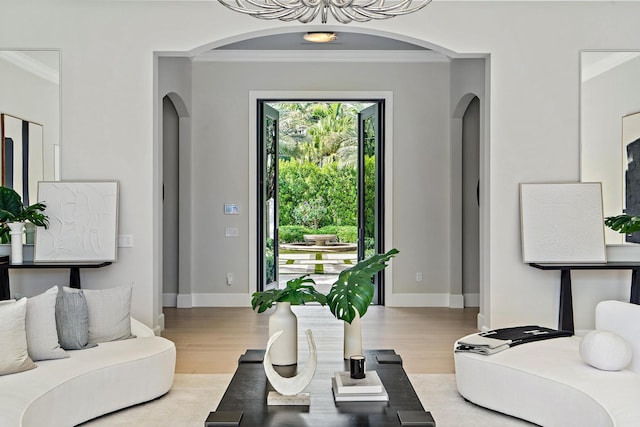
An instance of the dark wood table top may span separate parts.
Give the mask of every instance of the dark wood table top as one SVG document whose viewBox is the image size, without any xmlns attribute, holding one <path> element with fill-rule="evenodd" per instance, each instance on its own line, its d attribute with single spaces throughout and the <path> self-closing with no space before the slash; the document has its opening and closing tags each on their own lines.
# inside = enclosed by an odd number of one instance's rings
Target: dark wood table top
<svg viewBox="0 0 640 427">
<path fill-rule="evenodd" d="M 273 390 L 266 377 L 262 363 L 264 350 L 248 350 L 240 359 L 234 376 L 215 412 L 242 411 L 241 426 L 265 426 L 273 427 L 296 426 L 324 426 L 328 427 L 359 426 L 400 426 L 397 411 L 408 411 L 425 412 L 402 366 L 401 358 L 392 350 L 375 350 L 365 351 L 367 371 L 375 370 L 381 379 L 389 395 L 389 402 L 334 402 L 332 391 L 331 378 L 336 371 L 348 371 L 348 362 L 334 352 L 325 354 L 319 352 L 317 368 L 312 381 L 304 391 L 310 393 L 311 401 L 310 406 L 267 406 L 266 401 L 268 392 Z M 295 374 L 296 366 L 291 367 L 277 367 L 282 376 Z M 300 359 L 300 365 L 304 364 L 307 360 Z"/>
</svg>

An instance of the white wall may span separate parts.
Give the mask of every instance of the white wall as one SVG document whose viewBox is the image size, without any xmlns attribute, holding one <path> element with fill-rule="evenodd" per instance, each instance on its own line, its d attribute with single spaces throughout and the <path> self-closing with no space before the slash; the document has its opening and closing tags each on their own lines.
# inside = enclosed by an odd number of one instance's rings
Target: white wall
<svg viewBox="0 0 640 427">
<path fill-rule="evenodd" d="M 517 184 L 534 181 L 570 181 L 579 179 L 578 102 L 579 85 L 578 52 L 582 49 L 640 48 L 640 34 L 637 30 L 638 2 L 455 2 L 439 1 L 412 15 L 366 24 L 350 24 L 350 28 L 369 28 L 424 40 L 459 53 L 487 53 L 491 55 L 490 92 L 490 133 L 488 156 L 490 191 L 486 192 L 489 211 L 487 240 L 491 257 L 484 265 L 491 308 L 484 318 L 493 327 L 514 323 L 556 324 L 559 280 L 558 273 L 535 270 L 521 263 Z M 120 233 L 134 235 L 135 247 L 120 251 L 118 264 L 83 274 L 85 287 L 102 288 L 129 282 L 134 283 L 133 314 L 148 324 L 158 323 L 158 286 L 154 208 L 158 206 L 157 157 L 154 147 L 154 120 L 159 117 L 154 101 L 153 51 L 183 51 L 251 31 L 293 27 L 298 25 L 258 20 L 229 11 L 216 2 L 91 2 L 76 0 L 53 2 L 43 0 L 28 2 L 11 1 L 11 7 L 4 7 L 0 38 L 5 47 L 48 46 L 62 48 L 63 179 L 118 179 L 121 184 Z M 599 299 L 628 294 L 628 274 L 609 273 L 600 277 L 586 273 L 574 276 L 574 302 L 577 329 L 593 327 L 593 307 Z M 416 262 L 440 260 L 442 248 L 430 247 L 423 252 L 397 258 L 395 282 L 411 289 L 411 270 Z M 420 227 L 421 239 L 439 238 L 443 224 L 421 224 L 417 214 L 409 214 L 395 225 L 394 233 L 402 242 L 415 238 L 410 230 Z M 229 190 L 236 196 L 241 189 L 226 179 L 207 183 L 216 200 L 204 206 L 217 209 Z M 416 187 L 395 187 L 395 213 L 414 201 Z M 224 157 L 226 150 L 215 157 L 206 158 L 230 173 L 228 162 L 246 163 L 246 156 Z M 193 221 L 193 227 L 220 229 L 220 224 L 206 216 L 207 210 Z M 226 251 L 236 251 L 231 262 L 240 264 L 247 255 L 241 247 L 230 246 L 218 249 L 211 257 Z M 414 150 L 421 154 L 429 154 L 427 147 L 399 147 L 399 154 L 404 157 Z M 194 278 L 194 284 L 222 280 L 219 275 Z M 420 137 L 410 128 L 403 137 L 414 142 Z M 398 175 L 399 182 L 408 182 L 408 171 Z M 227 137 L 201 143 L 221 145 Z M 417 157 L 403 168 L 420 166 Z M 30 26 L 23 25 L 23 16 L 30 16 Z M 260 76 L 258 68 L 250 78 Z M 230 111 L 239 107 L 229 104 Z"/>
</svg>

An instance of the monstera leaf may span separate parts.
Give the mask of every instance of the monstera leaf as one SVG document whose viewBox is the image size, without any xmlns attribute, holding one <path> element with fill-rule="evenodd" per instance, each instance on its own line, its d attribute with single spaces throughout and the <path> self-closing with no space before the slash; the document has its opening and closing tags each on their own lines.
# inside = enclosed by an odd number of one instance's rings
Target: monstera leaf
<svg viewBox="0 0 640 427">
<path fill-rule="evenodd" d="M 375 289 L 371 278 L 378 272 L 386 268 L 387 264 L 391 257 L 400 252 L 396 249 L 392 249 L 384 254 L 378 254 L 364 260 L 352 267 L 341 272 L 337 280 L 331 288 L 327 296 L 327 302 L 333 315 L 338 319 L 351 323 L 355 317 L 357 311 L 361 317 L 363 317 L 372 301 Z"/>
<path fill-rule="evenodd" d="M 0 187 L 0 241 L 3 243 L 8 243 L 10 239 L 9 227 L 5 223 L 12 222 L 17 222 L 28 221 L 37 226 L 41 226 L 47 228 L 49 224 L 48 217 L 43 212 L 47 206 L 43 203 L 36 203 L 26 207 L 22 202 L 20 195 L 13 189 L 6 187 Z"/>
<path fill-rule="evenodd" d="M 633 216 L 626 214 L 610 217 L 605 218 L 604 224 L 613 230 L 617 231 L 623 234 L 631 234 L 635 232 L 640 231 L 640 216 Z"/>
<path fill-rule="evenodd" d="M 319 292 L 314 287 L 315 283 L 313 279 L 307 274 L 288 281 L 285 288 L 281 289 L 272 289 L 262 292 L 257 292 L 253 294 L 251 303 L 254 310 L 258 307 L 258 313 L 262 313 L 272 306 L 275 302 L 288 302 L 292 305 L 303 305 L 308 302 L 318 302 L 322 305 L 326 305 L 326 296 Z"/>
</svg>

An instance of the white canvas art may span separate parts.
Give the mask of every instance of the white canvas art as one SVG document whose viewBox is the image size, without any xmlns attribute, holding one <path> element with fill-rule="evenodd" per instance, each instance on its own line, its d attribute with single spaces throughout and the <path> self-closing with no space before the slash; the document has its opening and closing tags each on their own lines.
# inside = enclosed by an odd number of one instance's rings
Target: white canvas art
<svg viewBox="0 0 640 427">
<path fill-rule="evenodd" d="M 606 263 L 606 249 L 604 239 L 604 225 L 601 183 L 555 183 L 551 184 L 520 184 L 522 255 L 524 263 Z"/>
<path fill-rule="evenodd" d="M 118 182 L 103 182 L 40 182 L 38 188 L 38 200 L 46 204 L 45 214 L 49 217 L 49 228 L 37 227 L 36 234 L 34 260 L 42 262 L 74 262 L 117 261 Z"/>
</svg>

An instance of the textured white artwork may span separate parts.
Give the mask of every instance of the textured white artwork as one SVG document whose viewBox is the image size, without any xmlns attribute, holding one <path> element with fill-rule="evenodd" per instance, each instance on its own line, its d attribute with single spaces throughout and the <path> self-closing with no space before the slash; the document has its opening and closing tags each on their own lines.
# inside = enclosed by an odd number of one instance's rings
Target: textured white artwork
<svg viewBox="0 0 640 427">
<path fill-rule="evenodd" d="M 38 200 L 46 204 L 45 214 L 49 217 L 49 228 L 37 227 L 36 234 L 34 260 L 42 262 L 71 262 L 116 261 L 117 253 L 118 183 L 109 181 L 101 182 L 40 182 L 38 186 Z"/>
<path fill-rule="evenodd" d="M 555 183 L 551 184 L 520 184 L 522 253 L 524 263 L 606 263 L 606 249 L 604 239 L 604 225 L 601 183 Z"/>
</svg>

